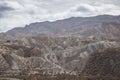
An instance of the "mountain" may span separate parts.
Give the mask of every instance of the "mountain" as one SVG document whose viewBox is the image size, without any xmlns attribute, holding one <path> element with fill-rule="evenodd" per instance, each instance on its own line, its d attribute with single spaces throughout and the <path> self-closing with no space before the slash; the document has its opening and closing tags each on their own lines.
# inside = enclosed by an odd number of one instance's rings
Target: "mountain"
<svg viewBox="0 0 120 80">
<path fill-rule="evenodd" d="M 18 27 L 8 31 L 4 33 L 1 33 L 0 36 L 1 39 L 15 39 L 27 36 L 32 36 L 41 34 L 58 35 L 73 35 L 90 36 L 96 36 L 100 35 L 99 36 L 103 35 L 112 36 L 120 36 L 118 35 L 119 31 L 120 21 L 120 16 L 103 15 L 99 15 L 101 16 L 87 17 L 72 17 L 67 19 L 59 20 L 52 22 L 47 21 L 43 22 L 38 22 L 29 24 L 22 28 L 23 27 Z"/>
<path fill-rule="evenodd" d="M 0 76 L 25 79 L 25 80 L 29 78 L 34 76 L 39 75 L 39 77 L 43 77 L 40 75 L 46 76 L 44 77 L 51 76 L 53 79 L 57 74 L 61 74 L 61 76 L 68 74 L 71 75 L 77 75 L 77 77 L 81 77 L 82 76 L 92 78 L 88 80 L 92 80 L 104 80 L 120 80 L 120 72 L 119 74 L 120 66 L 119 68 L 120 60 L 120 16 L 102 15 L 98 16 L 92 17 L 74 17 L 62 20 L 60 20 L 52 22 L 47 21 L 45 22 L 40 22 L 32 23 L 29 25 L 24 26 L 26 27 L 18 27 L 8 31 L 4 33 L 0 33 L 0 40 L 1 38 L 0 45 Z"/>
</svg>

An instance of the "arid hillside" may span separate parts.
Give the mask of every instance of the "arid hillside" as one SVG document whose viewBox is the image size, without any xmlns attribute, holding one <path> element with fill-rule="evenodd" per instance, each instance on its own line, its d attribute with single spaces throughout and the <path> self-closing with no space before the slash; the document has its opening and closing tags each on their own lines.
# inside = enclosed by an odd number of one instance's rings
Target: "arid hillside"
<svg viewBox="0 0 120 80">
<path fill-rule="evenodd" d="M 103 38 L 98 40 L 98 39 L 94 37 L 95 38 L 88 37 L 88 38 L 72 36 L 58 36 L 49 36 L 45 35 L 43 36 L 39 36 L 27 37 L 20 39 L 22 40 L 18 40 L 12 41 L 14 40 L 8 40 L 4 42 L 1 42 L 0 49 L 0 65 L 1 75 L 6 74 L 8 71 L 10 74 L 7 76 L 9 76 L 15 77 L 11 75 L 10 75 L 11 73 L 14 75 L 21 76 L 19 75 L 24 73 L 27 74 L 45 74 L 54 75 L 61 74 L 65 73 L 74 75 L 78 75 L 86 76 L 94 78 L 99 77 L 103 77 L 114 78 L 118 79 L 120 74 L 119 73 L 119 54 L 120 54 L 119 50 L 120 45 L 118 40 L 116 41 L 104 39 Z"/>
</svg>

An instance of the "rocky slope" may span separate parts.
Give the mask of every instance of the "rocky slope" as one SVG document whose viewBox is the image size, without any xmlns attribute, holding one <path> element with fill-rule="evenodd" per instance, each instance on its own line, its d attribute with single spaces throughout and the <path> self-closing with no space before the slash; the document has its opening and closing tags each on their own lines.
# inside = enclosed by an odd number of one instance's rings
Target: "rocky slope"
<svg viewBox="0 0 120 80">
<path fill-rule="evenodd" d="M 120 48 L 109 48 L 107 49 L 102 51 L 98 51 L 92 54 L 91 57 L 90 57 L 88 62 L 87 63 L 85 68 L 83 72 L 84 72 L 85 75 L 99 76 L 103 76 L 107 78 L 104 80 L 108 80 L 106 79 L 108 78 L 112 79 L 112 77 L 117 78 L 119 78 L 119 79 L 115 79 L 115 80 L 119 80 L 120 79 L 120 74 L 119 70 L 120 70 L 119 64 L 120 66 L 120 61 L 119 63 L 120 57 L 120 49 L 119 51 Z"/>
<path fill-rule="evenodd" d="M 88 38 L 84 39 L 84 42 L 83 39 L 80 37 L 71 36 L 65 37 L 55 37 L 42 36 L 38 36 L 34 37 L 27 37 L 22 39 L 18 41 L 8 41 L 0 45 L 1 47 L 1 51 L 0 56 L 1 54 L 0 60 L 1 64 L 1 69 L 4 71 L 10 70 L 20 72 L 27 70 L 27 72 L 34 71 L 38 72 L 42 70 L 44 74 L 45 73 L 51 73 L 55 74 L 59 73 L 63 73 L 65 72 L 75 74 L 79 72 L 80 73 L 86 72 L 87 71 L 86 70 L 90 71 L 92 68 L 94 72 L 94 68 L 90 67 L 92 66 L 97 66 L 97 62 L 101 59 L 98 60 L 97 58 L 101 58 L 101 56 L 97 56 L 95 56 L 100 54 L 102 55 L 104 52 L 105 51 L 109 49 L 119 49 L 120 45 L 119 42 L 106 40 L 102 41 L 94 40 L 92 40 Z M 115 58 L 115 57 L 115 56 L 108 55 L 109 56 L 111 56 L 110 59 Z M 96 61 L 96 63 L 92 62 L 90 61 L 92 60 Z M 90 73 L 90 75 L 92 71 L 90 72 L 87 72 L 88 74 Z M 119 52 L 115 54 L 118 55 L 119 55 Z M 113 62 L 113 65 L 116 65 L 116 63 L 114 64 Z M 105 64 L 108 64 L 107 61 Z M 95 74 L 97 74 L 100 72 L 98 71 L 99 72 Z M 96 53 L 99 52 L 98 54 Z M 102 66 L 105 67 L 104 65 Z M 106 52 L 107 53 L 106 56 L 108 53 Z M 113 53 L 114 55 L 114 52 Z M 91 57 L 92 56 L 94 57 Z M 90 65 L 91 64 L 93 65 Z"/>
</svg>

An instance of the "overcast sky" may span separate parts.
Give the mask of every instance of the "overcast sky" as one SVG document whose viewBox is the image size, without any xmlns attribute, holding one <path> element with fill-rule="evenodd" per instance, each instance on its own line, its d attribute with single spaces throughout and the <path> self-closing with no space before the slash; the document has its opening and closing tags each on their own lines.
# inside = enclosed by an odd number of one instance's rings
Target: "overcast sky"
<svg viewBox="0 0 120 80">
<path fill-rule="evenodd" d="M 15 27 L 24 27 L 24 25 L 35 22 L 39 22 L 49 20 L 51 21 L 54 20 L 62 19 L 70 17 L 83 16 L 92 16 L 106 14 L 115 15 L 119 15 L 120 13 L 120 0 L 0 0 L 0 29 L 1 31 L 5 31 Z"/>
</svg>

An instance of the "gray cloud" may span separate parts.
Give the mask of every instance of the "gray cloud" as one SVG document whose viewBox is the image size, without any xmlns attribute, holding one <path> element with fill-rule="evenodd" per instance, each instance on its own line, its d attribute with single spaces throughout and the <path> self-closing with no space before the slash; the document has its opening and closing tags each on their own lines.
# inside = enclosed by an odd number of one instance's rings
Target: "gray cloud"
<svg viewBox="0 0 120 80">
<path fill-rule="evenodd" d="M 6 11 L 12 10 L 14 9 L 7 6 L 1 6 L 0 4 L 0 10 L 1 12 Z"/>
<path fill-rule="evenodd" d="M 6 12 L 14 10 L 14 9 L 10 7 L 5 5 L 6 4 L 0 4 L 0 18 L 4 17 L 4 15 Z"/>
<path fill-rule="evenodd" d="M 120 14 L 120 1 L 118 0 L 85 0 L 0 0 L 0 28 L 4 31 L 5 31 L 14 27 L 22 27 L 27 24 L 34 22 L 49 20 L 53 21 L 54 20 L 66 18 L 74 16 L 89 16 L 105 14 L 118 15 Z"/>
<path fill-rule="evenodd" d="M 84 7 L 80 7 L 75 11 L 85 12 L 89 12 L 90 10 Z"/>
</svg>

